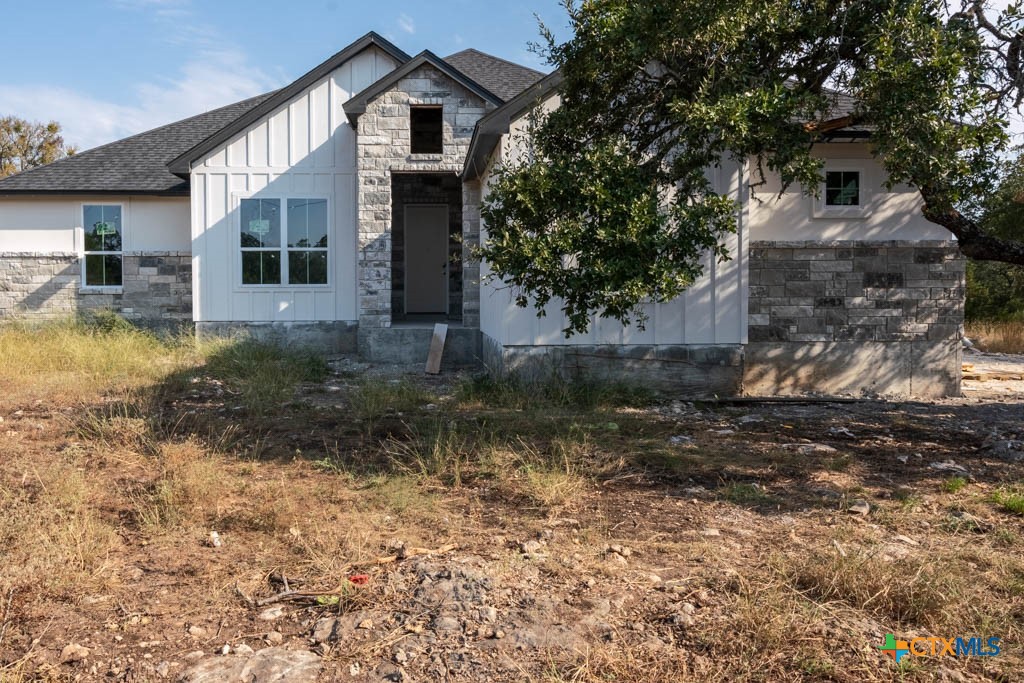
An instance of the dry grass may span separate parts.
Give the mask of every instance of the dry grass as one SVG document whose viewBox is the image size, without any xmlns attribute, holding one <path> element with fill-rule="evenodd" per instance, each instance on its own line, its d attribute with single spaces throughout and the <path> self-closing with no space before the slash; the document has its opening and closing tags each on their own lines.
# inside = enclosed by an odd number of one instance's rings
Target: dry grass
<svg viewBox="0 0 1024 683">
<path fill-rule="evenodd" d="M 0 326 L 0 386 L 4 387 L 0 405 L 44 399 L 60 402 L 81 402 L 95 397 L 97 391 L 127 390 L 152 384 L 179 370 L 195 363 L 200 355 L 194 343 L 163 340 L 128 327 L 70 319 L 63 321 L 41 324 L 7 322 Z"/>
<path fill-rule="evenodd" d="M 954 609 L 962 603 L 965 593 L 964 577 L 958 576 L 949 566 L 939 567 L 934 563 L 921 561 L 897 562 L 884 559 L 877 552 L 861 551 L 844 556 L 836 552 L 826 555 L 813 555 L 793 561 L 788 568 L 788 577 L 795 588 L 822 602 L 840 601 L 853 608 L 867 612 L 883 620 L 932 628 L 947 625 L 951 615 L 947 610 Z"/>
<path fill-rule="evenodd" d="M 981 350 L 995 353 L 1024 354 L 1024 321 L 988 322 L 970 322 L 966 326 L 966 334 Z"/>
<path fill-rule="evenodd" d="M 81 467 L 83 461 L 81 453 L 68 450 L 48 463 L 42 463 L 26 454 L 5 453 L 4 474 L 0 484 L 0 592 L 27 590 L 45 595 L 68 596 L 75 591 L 96 590 L 109 578 L 112 564 L 123 545 L 117 533 L 118 521 L 103 514 L 100 503 L 105 495 L 103 485 L 86 476 Z"/>
<path fill-rule="evenodd" d="M 764 420 L 726 439 L 712 431 L 736 416 L 703 407 L 704 417 L 673 418 L 617 407 L 635 395 L 622 388 L 529 387 L 475 380 L 442 397 L 411 381 L 364 380 L 325 407 L 317 390 L 302 385 L 324 374 L 322 359 L 250 345 L 167 342 L 121 328 L 63 324 L 31 331 L 19 325 L 0 329 L 0 351 L 10 388 L 0 406 L 0 621 L 10 621 L 0 649 L 0 683 L 90 676 L 54 661 L 64 643 L 86 638 L 107 658 L 143 655 L 134 643 L 165 640 L 145 652 L 172 661 L 197 648 L 212 651 L 269 630 L 233 591 L 265 597 L 271 573 L 322 589 L 342 585 L 354 562 L 372 569 L 374 588 L 329 606 L 333 613 L 375 610 L 375 622 L 402 615 L 428 624 L 432 616 L 416 596 L 420 581 L 414 561 L 378 571 L 372 562 L 399 541 L 413 547 L 461 546 L 445 567 L 486 573 L 502 618 L 515 614 L 520 628 L 572 627 L 585 638 L 565 651 L 509 651 L 517 670 L 492 680 L 606 681 L 890 681 L 894 672 L 876 650 L 881 634 L 998 635 L 1007 645 L 1024 639 L 1024 577 L 1019 470 L 1007 469 L 1004 480 L 944 478 L 920 465 L 921 478 L 908 478 L 892 465 L 899 449 L 916 449 L 917 422 L 898 414 L 873 432 L 894 434 L 893 445 L 835 443 L 842 452 L 830 458 L 799 457 L 779 448 L 791 419 Z M 1020 654 L 1009 647 L 999 661 L 962 663 L 974 677 L 1013 680 Z M 293 647 L 308 647 L 309 626 L 327 610 L 317 605 L 277 624 Z M 832 481 L 844 497 L 870 498 L 873 510 L 865 521 L 842 512 L 842 500 L 822 500 L 807 493 Z M 328 665 L 357 657 L 391 657 L 390 643 L 363 639 L 324 657 Z M 835 416 L 799 424 L 799 435 L 825 439 Z M 928 680 L 937 673 L 934 661 L 898 671 L 906 681 Z M 891 557 L 894 533 L 912 535 L 919 544 Z M 192 640 L 186 631 L 190 623 L 204 623 L 219 639 Z M 673 622 L 673 613 L 689 602 L 696 606 L 692 625 Z M 525 557 L 518 544 L 531 538 L 544 541 L 536 557 Z M 627 562 L 605 551 L 612 543 L 632 548 Z M 978 521 L 949 523 L 953 511 L 969 510 Z M 670 445 L 670 435 L 693 433 L 693 445 Z M 482 641 L 469 631 L 456 648 L 476 648 Z M 453 680 L 489 679 L 471 666 Z M 224 539 L 221 549 L 207 545 L 213 529 Z M 587 606 L 603 600 L 613 604 L 605 613 Z M 14 590 L 10 620 L 2 600 Z M 11 347 L 32 358 L 20 366 Z"/>
</svg>

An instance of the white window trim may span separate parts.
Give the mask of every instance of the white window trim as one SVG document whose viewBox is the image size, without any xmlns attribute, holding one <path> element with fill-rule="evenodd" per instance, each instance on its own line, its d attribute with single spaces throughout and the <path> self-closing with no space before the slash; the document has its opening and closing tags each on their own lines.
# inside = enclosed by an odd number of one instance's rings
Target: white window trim
<svg viewBox="0 0 1024 683">
<path fill-rule="evenodd" d="M 127 249 L 127 237 L 129 221 L 128 203 L 118 201 L 89 201 L 79 203 L 77 226 L 75 230 L 76 249 L 80 263 L 79 293 L 88 293 L 117 294 L 123 292 L 125 256 Z M 86 206 L 118 206 L 121 210 L 121 252 L 85 252 L 85 221 L 84 212 Z M 86 285 L 86 257 L 87 253 L 91 255 L 120 255 L 122 263 L 122 285 Z"/>
<path fill-rule="evenodd" d="M 261 191 L 254 193 L 232 192 L 232 209 L 234 216 L 231 222 L 234 235 L 232 242 L 235 253 L 233 261 L 235 272 L 231 275 L 236 291 L 242 292 L 257 290 L 319 291 L 332 290 L 334 275 L 332 271 L 335 261 L 334 207 L 331 195 L 320 193 L 298 193 L 276 194 Z M 327 203 L 327 227 L 328 231 L 327 264 L 327 284 L 288 284 L 288 260 L 287 256 L 289 251 L 322 251 L 318 249 L 289 249 L 287 245 L 287 202 L 292 199 L 324 199 Z M 281 255 L 281 284 L 242 284 L 241 214 L 240 206 L 243 199 L 252 199 L 279 200 L 281 204 L 281 245 L 278 249 L 271 248 L 264 251 L 278 251 Z"/>
<path fill-rule="evenodd" d="M 818 188 L 818 196 L 812 198 L 812 217 L 820 219 L 849 218 L 857 219 L 868 218 L 872 214 L 875 198 L 872 189 L 872 179 L 865 164 L 861 161 L 826 160 L 822 170 L 822 180 Z M 825 203 L 825 174 L 832 171 L 839 172 L 856 172 L 860 173 L 859 186 L 859 204 L 855 206 L 830 206 Z"/>
</svg>

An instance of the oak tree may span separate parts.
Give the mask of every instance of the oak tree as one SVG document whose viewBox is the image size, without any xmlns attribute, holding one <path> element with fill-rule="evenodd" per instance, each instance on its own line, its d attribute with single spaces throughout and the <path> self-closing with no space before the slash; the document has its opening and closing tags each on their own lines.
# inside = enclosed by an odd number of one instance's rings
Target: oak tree
<svg viewBox="0 0 1024 683">
<path fill-rule="evenodd" d="M 75 153 L 75 148 L 67 145 L 62 137 L 60 124 L 52 121 L 45 124 L 10 116 L 0 118 L 0 178 L 4 177 L 55 161 Z"/>
<path fill-rule="evenodd" d="M 496 170 L 483 211 L 489 235 L 480 252 L 496 275 L 517 290 L 520 305 L 563 299 L 570 332 L 586 330 L 593 312 L 625 322 L 636 319 L 640 302 L 669 300 L 679 295 L 702 271 L 702 254 L 728 258 L 725 237 L 736 228 L 736 203 L 710 183 L 705 169 L 732 160 L 749 160 L 753 186 L 771 171 L 787 187 L 796 185 L 813 195 L 821 183 L 822 162 L 812 154 L 812 144 L 840 130 L 869 131 L 872 151 L 887 172 L 889 186 L 907 183 L 921 193 L 924 217 L 950 230 L 966 256 L 1024 264 L 1024 242 L 987 231 L 977 210 L 997 186 L 1009 148 L 1008 120 L 1024 97 L 1024 35 L 1019 4 L 997 12 L 977 0 L 565 0 L 572 37 L 560 43 L 545 28 L 542 50 L 561 75 L 560 106 L 534 120 L 528 154 Z"/>
</svg>

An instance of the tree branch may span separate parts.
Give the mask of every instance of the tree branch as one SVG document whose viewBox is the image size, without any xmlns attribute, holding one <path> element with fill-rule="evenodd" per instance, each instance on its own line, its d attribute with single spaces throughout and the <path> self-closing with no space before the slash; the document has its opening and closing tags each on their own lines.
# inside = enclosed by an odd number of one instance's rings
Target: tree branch
<svg viewBox="0 0 1024 683">
<path fill-rule="evenodd" d="M 965 216 L 955 209 L 944 205 L 934 197 L 929 201 L 931 193 L 927 190 L 920 190 L 925 202 L 922 212 L 926 219 L 947 229 L 957 238 L 960 251 L 966 256 L 980 260 L 995 261 L 1024 266 L 1024 243 L 998 238 L 984 231 L 979 224 Z"/>
</svg>

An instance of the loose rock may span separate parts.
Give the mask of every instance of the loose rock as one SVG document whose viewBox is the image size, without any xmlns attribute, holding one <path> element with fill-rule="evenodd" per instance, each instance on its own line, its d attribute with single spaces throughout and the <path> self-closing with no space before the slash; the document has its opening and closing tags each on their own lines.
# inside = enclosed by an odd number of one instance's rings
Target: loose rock
<svg viewBox="0 0 1024 683">
<path fill-rule="evenodd" d="M 313 631 L 312 638 L 315 643 L 320 644 L 331 642 L 337 639 L 338 618 L 322 618 L 317 621 Z"/>
<path fill-rule="evenodd" d="M 60 660 L 61 663 L 76 663 L 84 660 L 90 655 L 90 650 L 76 643 L 71 643 L 64 647 L 61 653 Z"/>
<path fill-rule="evenodd" d="M 461 626 L 458 620 L 452 617 L 440 616 L 435 618 L 432 625 L 435 630 L 440 632 L 445 631 L 456 631 L 461 630 Z"/>
<path fill-rule="evenodd" d="M 519 544 L 519 548 L 522 553 L 527 555 L 536 553 L 540 551 L 543 545 L 537 540 L 529 540 Z"/>
<path fill-rule="evenodd" d="M 320 659 L 313 653 L 306 651 L 292 651 L 281 648 L 268 648 L 251 655 L 241 656 L 229 656 L 202 661 L 183 672 L 178 680 L 182 683 L 222 683 L 228 681 L 244 681 L 248 683 L 275 683 L 283 681 L 290 683 L 315 683 L 319 676 L 321 669 Z"/>
<path fill-rule="evenodd" d="M 861 500 L 855 500 L 846 510 L 852 514 L 867 515 L 871 512 L 871 506 L 867 501 Z"/>
<path fill-rule="evenodd" d="M 284 615 L 284 608 L 279 606 L 272 607 L 265 610 L 258 615 L 258 619 L 265 621 L 273 621 L 282 618 Z"/>
</svg>

